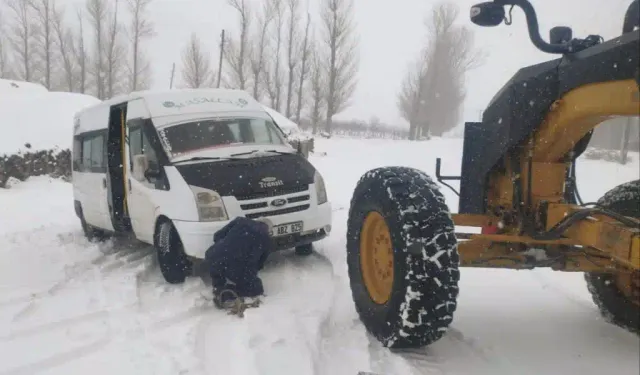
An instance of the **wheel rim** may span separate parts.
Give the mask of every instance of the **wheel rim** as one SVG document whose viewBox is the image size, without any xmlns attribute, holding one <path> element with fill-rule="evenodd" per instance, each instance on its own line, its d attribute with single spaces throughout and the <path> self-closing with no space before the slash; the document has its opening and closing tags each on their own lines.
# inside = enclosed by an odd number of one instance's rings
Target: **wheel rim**
<svg viewBox="0 0 640 375">
<path fill-rule="evenodd" d="M 390 231 L 383 217 L 380 213 L 373 211 L 368 214 L 364 221 L 360 239 L 360 264 L 362 272 L 363 281 L 370 297 L 376 304 L 385 304 L 390 298 L 392 292 L 394 275 L 393 260 L 393 250 Z"/>
<path fill-rule="evenodd" d="M 640 271 L 636 271 L 634 272 L 622 272 L 618 273 L 615 277 L 615 282 L 617 287 L 631 302 L 640 307 Z"/>
</svg>

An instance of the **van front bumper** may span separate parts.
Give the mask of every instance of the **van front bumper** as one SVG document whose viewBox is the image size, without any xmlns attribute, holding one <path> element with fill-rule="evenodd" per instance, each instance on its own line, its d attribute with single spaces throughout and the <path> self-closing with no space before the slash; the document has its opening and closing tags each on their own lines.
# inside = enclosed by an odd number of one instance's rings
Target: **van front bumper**
<svg viewBox="0 0 640 375">
<path fill-rule="evenodd" d="M 303 228 L 302 232 L 281 236 L 277 236 L 273 237 L 274 247 L 274 251 L 282 250 L 304 245 L 321 240 L 327 236 L 331 230 L 332 212 L 330 203 L 327 203 L 299 212 L 281 215 L 271 216 L 267 216 L 275 226 L 282 224 L 303 221 Z M 181 239 L 185 252 L 188 256 L 200 259 L 204 259 L 204 255 L 206 251 L 213 243 L 213 237 L 216 232 L 228 224 L 232 218 L 228 221 L 210 222 L 199 222 L 174 220 L 173 223 Z"/>
</svg>

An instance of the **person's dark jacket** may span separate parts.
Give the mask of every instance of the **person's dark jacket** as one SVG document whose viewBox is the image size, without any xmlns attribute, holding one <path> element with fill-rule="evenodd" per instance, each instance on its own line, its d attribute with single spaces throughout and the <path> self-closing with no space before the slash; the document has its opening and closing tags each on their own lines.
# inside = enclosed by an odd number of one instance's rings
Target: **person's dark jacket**
<svg viewBox="0 0 640 375">
<path fill-rule="evenodd" d="M 264 294 L 262 282 L 258 276 L 258 272 L 262 267 L 271 249 L 272 243 L 269 233 L 269 227 L 264 223 L 242 217 L 238 217 L 214 234 L 214 244 L 205 252 L 205 260 L 208 264 L 214 290 L 233 289 L 241 297 L 253 297 Z"/>
</svg>

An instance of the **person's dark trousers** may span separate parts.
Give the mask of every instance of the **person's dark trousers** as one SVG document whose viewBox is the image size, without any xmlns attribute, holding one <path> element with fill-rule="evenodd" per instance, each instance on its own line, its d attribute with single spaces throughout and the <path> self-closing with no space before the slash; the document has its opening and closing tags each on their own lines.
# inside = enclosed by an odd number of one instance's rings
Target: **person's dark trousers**
<svg viewBox="0 0 640 375">
<path fill-rule="evenodd" d="M 232 290 L 240 297 L 253 297 L 264 294 L 264 290 L 262 282 L 258 276 L 258 272 L 262 267 L 271 247 L 271 239 L 266 224 L 242 217 L 238 217 L 233 220 L 214 235 L 214 244 L 205 252 L 205 262 L 209 265 L 209 269 L 215 294 L 221 297 L 222 303 L 235 297 L 230 293 L 218 294 L 225 290 Z"/>
</svg>

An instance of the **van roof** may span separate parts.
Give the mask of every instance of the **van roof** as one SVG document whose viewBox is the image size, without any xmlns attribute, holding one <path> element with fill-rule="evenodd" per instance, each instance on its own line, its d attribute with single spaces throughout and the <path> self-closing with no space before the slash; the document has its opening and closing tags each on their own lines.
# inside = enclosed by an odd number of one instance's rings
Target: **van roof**
<svg viewBox="0 0 640 375">
<path fill-rule="evenodd" d="M 193 94 L 200 94 L 231 95 L 237 98 L 240 97 L 251 102 L 255 102 L 257 105 L 257 101 L 244 90 L 221 88 L 184 88 L 182 89 L 146 90 L 137 91 L 126 94 L 115 96 L 92 106 L 86 107 L 77 113 L 77 116 L 85 112 L 90 111 L 98 107 L 106 106 L 108 107 L 137 99 L 153 99 L 165 96 L 178 96 L 182 94 L 186 95 Z"/>
</svg>

